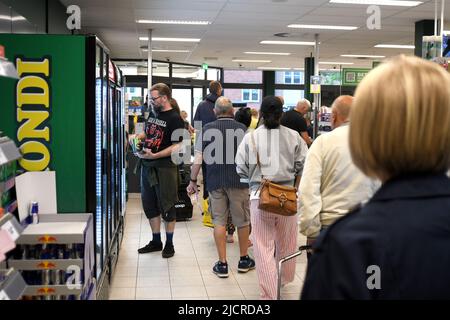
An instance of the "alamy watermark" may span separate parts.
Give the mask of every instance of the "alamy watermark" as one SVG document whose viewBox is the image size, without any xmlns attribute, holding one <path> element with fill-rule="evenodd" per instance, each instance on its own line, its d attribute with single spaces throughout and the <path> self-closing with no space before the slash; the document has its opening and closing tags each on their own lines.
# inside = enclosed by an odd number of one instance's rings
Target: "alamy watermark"
<svg viewBox="0 0 450 320">
<path fill-rule="evenodd" d="M 201 152 L 203 162 L 208 165 L 215 164 L 224 165 L 253 166 L 257 165 L 256 149 L 258 152 L 260 164 L 263 169 L 265 175 L 275 175 L 279 169 L 279 164 L 283 156 L 280 149 L 280 142 L 282 138 L 279 129 L 267 130 L 265 136 L 258 135 L 254 135 L 255 145 L 254 145 L 250 135 L 254 133 L 247 133 L 242 129 L 226 129 L 224 135 L 221 130 L 210 128 L 206 130 L 201 130 L 201 122 L 195 122 L 195 128 L 198 128 L 194 145 L 191 144 L 191 137 L 189 133 L 186 129 L 178 129 L 173 132 L 172 137 L 172 141 L 182 141 L 179 148 L 171 156 L 172 162 L 178 165 L 191 163 L 192 148 L 197 152 Z M 243 151 L 241 156 L 235 157 L 235 152 L 243 142 L 241 147 Z M 296 147 L 294 140 L 292 146 Z"/>
<path fill-rule="evenodd" d="M 366 272 L 369 276 L 367 279 L 366 284 L 368 289 L 371 290 L 380 290 L 381 288 L 381 268 L 377 265 L 370 265 L 369 267 L 368 265 Z"/>
</svg>

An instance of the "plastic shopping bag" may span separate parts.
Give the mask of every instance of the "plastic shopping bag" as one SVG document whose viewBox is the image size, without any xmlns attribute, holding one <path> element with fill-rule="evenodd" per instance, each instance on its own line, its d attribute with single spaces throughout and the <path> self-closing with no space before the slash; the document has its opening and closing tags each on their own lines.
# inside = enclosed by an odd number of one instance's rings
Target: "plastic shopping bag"
<svg viewBox="0 0 450 320">
<path fill-rule="evenodd" d="M 208 199 L 203 199 L 202 205 L 203 209 L 202 211 L 203 217 L 203 224 L 204 226 L 214 228 L 214 225 L 212 221 L 212 216 L 210 211 L 210 207 L 208 201 Z"/>
</svg>

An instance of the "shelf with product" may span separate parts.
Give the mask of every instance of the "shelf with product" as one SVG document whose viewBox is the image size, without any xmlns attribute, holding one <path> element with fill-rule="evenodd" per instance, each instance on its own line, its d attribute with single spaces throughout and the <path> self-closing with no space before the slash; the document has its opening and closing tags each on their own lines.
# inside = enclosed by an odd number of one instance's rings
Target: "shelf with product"
<svg viewBox="0 0 450 320">
<path fill-rule="evenodd" d="M 17 202 L 15 198 L 15 188 L 16 160 L 21 158 L 21 153 L 12 140 L 7 137 L 3 136 L 3 132 L 0 131 L 0 300 L 20 300 L 26 288 L 26 284 L 20 272 L 11 268 L 7 269 L 6 260 L 7 256 L 16 246 L 15 242 L 19 237 L 23 229 L 17 219 Z M 0 44 L 0 77 L 18 79 L 17 71 L 14 65 L 5 58 L 5 48 Z"/>
<path fill-rule="evenodd" d="M 93 218 L 91 214 L 66 214 L 62 215 L 52 214 L 40 214 L 39 224 L 31 224 L 27 226 L 17 241 L 18 246 L 7 262 L 8 266 L 20 271 L 27 284 L 23 297 L 24 300 L 88 300 L 95 299 L 95 263 L 93 233 Z"/>
<path fill-rule="evenodd" d="M 318 135 L 319 135 L 332 131 L 332 115 L 331 108 L 325 107 L 327 106 L 322 106 L 318 115 L 318 120 L 319 118 L 318 125 Z"/>
<path fill-rule="evenodd" d="M 19 300 L 24 292 L 26 288 L 26 284 L 23 278 L 20 273 L 12 268 L 8 269 L 9 270 L 0 269 L 0 300 Z"/>
</svg>

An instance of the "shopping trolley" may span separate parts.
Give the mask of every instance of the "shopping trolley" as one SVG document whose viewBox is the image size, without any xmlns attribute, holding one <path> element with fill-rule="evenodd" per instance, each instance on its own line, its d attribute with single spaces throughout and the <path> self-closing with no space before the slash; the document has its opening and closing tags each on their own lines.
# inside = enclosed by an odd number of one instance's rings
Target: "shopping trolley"
<svg viewBox="0 0 450 320">
<path fill-rule="evenodd" d="M 287 256 L 279 260 L 277 268 L 278 285 L 277 286 L 277 300 L 280 300 L 281 294 L 281 271 L 282 265 L 283 263 L 301 255 L 304 251 L 307 251 L 312 249 L 312 245 L 307 245 L 303 246 L 300 246 L 298 250 L 290 255 Z"/>
</svg>

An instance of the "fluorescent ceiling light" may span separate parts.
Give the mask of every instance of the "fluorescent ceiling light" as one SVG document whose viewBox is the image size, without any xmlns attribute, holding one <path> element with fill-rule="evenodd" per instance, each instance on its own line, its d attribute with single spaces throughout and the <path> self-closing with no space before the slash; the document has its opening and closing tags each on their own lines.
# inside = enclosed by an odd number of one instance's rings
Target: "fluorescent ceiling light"
<svg viewBox="0 0 450 320">
<path fill-rule="evenodd" d="M 379 48 L 386 48 L 403 49 L 415 49 L 415 46 L 413 45 L 406 45 L 388 44 L 379 44 L 374 46 L 374 47 Z"/>
<path fill-rule="evenodd" d="M 191 51 L 187 50 L 177 50 L 173 49 L 175 50 L 169 49 L 153 49 L 152 52 L 161 52 L 178 53 L 188 53 Z M 142 51 L 148 51 L 148 49 L 146 48 L 142 48 Z"/>
<path fill-rule="evenodd" d="M 291 70 L 291 68 L 283 67 L 258 67 L 258 69 L 265 70 Z"/>
<path fill-rule="evenodd" d="M 352 65 L 355 63 L 349 62 L 328 62 L 323 61 L 319 62 L 319 64 L 328 65 Z"/>
<path fill-rule="evenodd" d="M 191 38 L 166 38 L 154 37 L 156 38 L 152 38 L 152 41 L 171 42 L 200 42 L 201 39 Z M 139 37 L 139 40 L 144 41 L 148 41 L 148 37 Z"/>
<path fill-rule="evenodd" d="M 22 16 L 17 16 L 13 17 L 5 15 L 0 15 L 0 20 L 15 21 L 23 21 L 27 19 Z"/>
<path fill-rule="evenodd" d="M 329 4 L 330 3 L 343 4 L 351 4 L 372 5 L 378 5 L 393 6 L 397 6 L 412 7 L 417 6 L 423 3 L 422 1 L 408 1 L 388 0 L 330 0 Z"/>
<path fill-rule="evenodd" d="M 350 26 L 343 26 L 323 25 L 314 25 L 296 24 L 291 24 L 286 27 L 290 28 L 307 29 L 315 29 L 334 30 L 354 30 L 358 29 L 358 27 Z"/>
<path fill-rule="evenodd" d="M 288 45 L 297 45 L 310 46 L 314 46 L 315 44 L 315 42 L 297 41 L 283 41 L 267 40 L 263 40 L 265 41 L 261 41 L 260 44 L 269 44 Z"/>
<path fill-rule="evenodd" d="M 239 62 L 256 63 L 269 63 L 272 61 L 270 60 L 257 60 L 241 59 L 234 59 L 231 61 L 235 62 Z"/>
<path fill-rule="evenodd" d="M 244 54 L 248 54 L 261 55 L 277 55 L 286 56 L 291 55 L 291 53 L 287 53 L 273 52 L 244 52 Z"/>
<path fill-rule="evenodd" d="M 146 24 L 167 24 L 186 25 L 208 25 L 212 23 L 208 21 L 200 21 L 180 20 L 146 20 L 140 19 L 142 20 L 137 20 L 137 23 Z"/>
<path fill-rule="evenodd" d="M 339 56 L 342 56 L 340 57 L 357 58 L 385 58 L 385 56 L 379 55 L 360 55 L 348 54 L 344 54 Z"/>
</svg>

